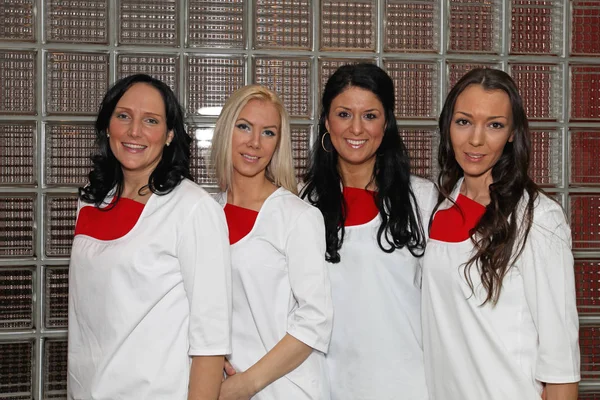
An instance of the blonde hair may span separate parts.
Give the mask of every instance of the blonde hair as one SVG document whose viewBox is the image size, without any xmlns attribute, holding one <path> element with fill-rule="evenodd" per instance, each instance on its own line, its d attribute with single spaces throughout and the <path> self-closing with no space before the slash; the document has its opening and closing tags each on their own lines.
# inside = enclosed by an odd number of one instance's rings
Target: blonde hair
<svg viewBox="0 0 600 400">
<path fill-rule="evenodd" d="M 231 187 L 233 170 L 232 159 L 232 136 L 235 124 L 242 110 L 250 100 L 267 101 L 274 105 L 280 116 L 280 136 L 273 156 L 265 171 L 265 177 L 277 186 L 283 187 L 294 194 L 298 194 L 296 178 L 293 163 L 291 140 L 291 132 L 288 113 L 276 93 L 261 85 L 249 85 L 239 89 L 231 95 L 225 104 L 217 120 L 212 141 L 211 162 L 214 167 L 219 188 L 224 191 Z"/>
</svg>

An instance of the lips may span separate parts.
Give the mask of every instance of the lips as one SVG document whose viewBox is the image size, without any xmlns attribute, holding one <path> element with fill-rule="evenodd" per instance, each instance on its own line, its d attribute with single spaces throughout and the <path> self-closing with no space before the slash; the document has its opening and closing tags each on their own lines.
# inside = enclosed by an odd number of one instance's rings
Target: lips
<svg viewBox="0 0 600 400">
<path fill-rule="evenodd" d="M 464 154 L 469 161 L 476 162 L 480 161 L 485 155 L 486 154 L 465 152 Z"/>
<path fill-rule="evenodd" d="M 136 153 L 144 151 L 147 147 L 148 146 L 134 143 L 127 143 L 123 142 L 122 145 L 128 152 Z"/>
<path fill-rule="evenodd" d="M 258 156 L 254 156 L 247 154 L 241 154 L 244 159 L 250 162 L 257 162 L 259 157 Z"/>
<path fill-rule="evenodd" d="M 354 149 L 358 149 L 362 147 L 367 141 L 366 139 L 362 140 L 345 139 L 348 144 Z"/>
</svg>

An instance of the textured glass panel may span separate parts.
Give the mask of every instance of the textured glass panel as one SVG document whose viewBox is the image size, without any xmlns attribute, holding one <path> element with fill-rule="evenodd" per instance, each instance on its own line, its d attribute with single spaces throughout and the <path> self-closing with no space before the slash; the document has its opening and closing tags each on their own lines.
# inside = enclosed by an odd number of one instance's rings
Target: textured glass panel
<svg viewBox="0 0 600 400">
<path fill-rule="evenodd" d="M 173 90 L 175 94 L 178 94 L 179 68 L 179 55 L 147 54 L 119 54 L 117 57 L 117 80 L 126 76 L 142 73 L 152 76 L 164 82 Z"/>
<path fill-rule="evenodd" d="M 571 230 L 572 230 L 573 250 L 600 250 L 600 193 L 592 194 L 572 194 L 570 196 Z"/>
<path fill-rule="evenodd" d="M 579 260 L 575 260 L 575 271 L 578 309 L 580 313 L 585 312 L 593 312 L 598 313 L 600 310 L 600 260 Z"/>
<path fill-rule="evenodd" d="M 178 6 L 179 2 L 175 0 L 119 0 L 119 44 L 132 44 L 153 45 L 174 46 L 178 46 Z"/>
<path fill-rule="evenodd" d="M 232 93 L 244 85 L 244 58 L 240 57 L 201 57 L 189 56 L 187 59 L 187 66 L 186 109 L 188 114 L 209 115 L 218 116 L 225 102 Z"/>
<path fill-rule="evenodd" d="M 532 128 L 531 132 L 532 146 L 532 150 L 529 173 L 532 178 L 538 185 L 547 186 L 562 186 L 562 136 L 560 131 L 545 129 L 540 130 Z"/>
<path fill-rule="evenodd" d="M 311 98 L 311 59 L 307 58 L 296 58 L 292 57 L 282 58 L 266 58 L 255 58 L 254 72 L 255 82 L 270 88 L 279 94 L 287 110 L 292 118 L 310 118 L 312 113 Z"/>
<path fill-rule="evenodd" d="M 596 121 L 600 121 L 600 65 L 571 65 L 571 120 Z"/>
<path fill-rule="evenodd" d="M 35 2 L 34 0 L 3 0 L 0 4 L 0 40 L 31 41 L 35 41 L 35 19 L 33 10 Z"/>
<path fill-rule="evenodd" d="M 585 393 L 582 393 L 580 387 L 580 392 L 578 396 L 578 400 L 600 400 L 600 392 L 592 393 L 586 391 Z"/>
<path fill-rule="evenodd" d="M 47 266 L 45 270 L 44 318 L 46 328 L 66 328 L 68 317 L 68 267 L 64 266 L 54 267 Z"/>
<path fill-rule="evenodd" d="M 510 64 L 511 75 L 519 88 L 520 93 L 523 100 L 527 117 L 531 120 L 555 120 L 560 119 L 561 112 L 562 92 L 562 70 L 559 65 L 539 64 Z"/>
<path fill-rule="evenodd" d="M 46 183 L 50 185 L 67 185 L 82 186 L 88 182 L 88 175 L 92 168 L 92 165 L 90 157 L 95 149 L 95 130 L 93 124 L 74 124 L 48 123 L 46 127 L 45 170 Z"/>
<path fill-rule="evenodd" d="M 14 269 L 7 269 L 3 266 L 0 270 L 0 308 L 0 329 L 9 329 L 13 328 L 28 329 L 33 327 L 33 271 L 24 268 Z"/>
<path fill-rule="evenodd" d="M 482 63 L 448 62 L 447 65 L 447 84 L 447 91 L 449 92 L 456 83 L 468 72 L 473 69 L 478 68 L 483 68 L 500 69 L 501 65 L 494 63 Z"/>
<path fill-rule="evenodd" d="M 571 164 L 570 175 L 570 183 L 578 185 L 591 185 L 598 186 L 600 182 L 600 131 L 594 130 L 588 130 L 584 131 L 572 130 L 570 133 L 570 160 Z"/>
<path fill-rule="evenodd" d="M 34 256 L 34 199 L 31 197 L 3 196 L 0 199 L 0 257 L 29 256 Z"/>
<path fill-rule="evenodd" d="M 305 173 L 309 163 L 310 153 L 310 142 L 312 127 L 304 125 L 292 125 L 291 127 L 292 151 L 296 176 L 300 180 Z"/>
<path fill-rule="evenodd" d="M 596 379 L 600 378 L 600 326 L 582 326 L 580 329 L 579 342 L 581 353 L 581 372 L 582 378 L 592 378 Z"/>
<path fill-rule="evenodd" d="M 571 54 L 576 55 L 596 55 L 600 54 L 600 0 L 571 0 L 571 13 L 572 19 L 571 23 L 572 31 Z"/>
<path fill-rule="evenodd" d="M 415 62 L 393 61 L 385 60 L 385 67 L 394 82 L 396 97 L 396 111 L 395 113 L 398 118 L 437 118 L 438 112 L 438 81 L 439 71 L 438 64 L 434 62 Z"/>
<path fill-rule="evenodd" d="M 35 123 L 27 123 L 7 122 L 5 123 L 0 123 L 0 185 L 31 184 L 35 183 L 34 165 L 35 143 L 35 133 L 36 127 Z"/>
<path fill-rule="evenodd" d="M 385 5 L 385 31 L 384 51 L 412 51 L 435 52 L 439 51 L 440 43 L 440 2 L 437 0 L 386 0 Z"/>
<path fill-rule="evenodd" d="M 498 54 L 500 50 L 501 0 L 450 0 L 449 15 L 449 51 L 456 52 L 493 53 Z"/>
<path fill-rule="evenodd" d="M 96 115 L 102 99 L 108 87 L 108 66 L 109 58 L 107 53 L 83 53 L 49 52 L 46 56 L 46 72 L 47 76 L 46 83 L 46 109 L 49 114 L 67 114 Z"/>
<path fill-rule="evenodd" d="M 216 186 L 217 182 L 215 177 L 214 170 L 210 165 L 210 159 L 211 145 L 213 136 L 214 128 L 213 126 L 189 126 L 189 133 L 194 139 L 192 143 L 190 170 L 195 182 L 203 185 Z"/>
<path fill-rule="evenodd" d="M 563 28 L 562 19 L 563 0 L 512 0 L 511 47 L 511 53 L 516 54 L 559 54 L 561 51 Z"/>
<path fill-rule="evenodd" d="M 312 30 L 311 1 L 307 0 L 256 0 L 254 9 L 255 13 L 255 48 L 292 49 L 301 49 L 310 50 L 312 47 Z"/>
<path fill-rule="evenodd" d="M 433 128 L 408 128 L 400 127 L 399 132 L 402 139 L 408 151 L 410 158 L 411 173 L 429 179 L 436 179 L 438 170 L 437 163 L 437 150 L 439 142 L 439 136 Z"/>
<path fill-rule="evenodd" d="M 33 352 L 34 346 L 33 342 L 24 341 L 18 342 L 0 342 L 0 393 L 2 398 L 13 400 L 20 400 L 33 399 L 32 387 L 33 373 Z"/>
<path fill-rule="evenodd" d="M 245 44 L 244 21 L 244 0 L 189 0 L 188 19 L 188 45 L 194 47 L 244 48 Z"/>
<path fill-rule="evenodd" d="M 43 398 L 45 400 L 66 399 L 67 391 L 67 340 L 46 340 L 44 343 Z"/>
<path fill-rule="evenodd" d="M 321 0 L 321 42 L 320 46 L 321 50 L 374 51 L 375 47 L 376 13 L 376 0 L 355 0 L 341 1 Z"/>
<path fill-rule="evenodd" d="M 35 114 L 37 110 L 36 105 L 36 51 L 18 51 L 0 50 L 0 114 Z"/>
<path fill-rule="evenodd" d="M 97 43 L 104 44 L 108 43 L 108 0 L 89 0 L 85 1 L 75 0 L 46 0 L 46 38 L 50 42 Z"/>
<path fill-rule="evenodd" d="M 361 63 L 376 63 L 375 59 L 361 58 L 360 59 L 354 58 L 319 58 L 318 62 L 319 64 L 319 92 L 321 96 L 321 94 L 329 77 L 340 67 L 344 65 L 354 64 Z"/>
<path fill-rule="evenodd" d="M 77 201 L 76 195 L 67 197 L 65 196 L 47 196 L 45 203 L 46 207 L 46 225 L 45 254 L 48 256 L 69 256 L 73 239 L 76 219 Z"/>
</svg>

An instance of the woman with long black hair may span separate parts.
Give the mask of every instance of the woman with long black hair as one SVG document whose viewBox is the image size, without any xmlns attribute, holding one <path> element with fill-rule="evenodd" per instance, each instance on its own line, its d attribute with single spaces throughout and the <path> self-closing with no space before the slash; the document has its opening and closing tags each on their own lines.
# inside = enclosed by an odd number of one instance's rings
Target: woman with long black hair
<svg viewBox="0 0 600 400">
<path fill-rule="evenodd" d="M 382 69 L 373 64 L 343 65 L 330 77 L 324 89 L 318 135 L 313 147 L 313 155 L 301 195 L 305 200 L 319 208 L 324 217 L 326 232 L 326 258 L 329 262 L 335 316 L 331 342 L 327 358 L 332 390 L 332 399 L 340 400 L 355 399 L 368 400 L 427 399 L 421 342 L 419 257 L 423 255 L 426 238 L 423 217 L 430 215 L 436 196 L 433 183 L 410 175 L 408 154 L 399 134 L 394 114 L 394 83 Z"/>
<path fill-rule="evenodd" d="M 570 230 L 560 205 L 543 193 L 528 175 L 531 145 L 528 123 L 517 87 L 507 73 L 491 69 L 475 69 L 466 74 L 449 93 L 439 120 L 440 138 L 439 155 L 440 173 L 438 182 L 440 193 L 423 263 L 423 333 L 426 375 L 431 398 L 447 400 L 527 400 L 540 399 L 544 390 L 546 400 L 576 400 L 580 376 L 577 315 Z"/>
</svg>

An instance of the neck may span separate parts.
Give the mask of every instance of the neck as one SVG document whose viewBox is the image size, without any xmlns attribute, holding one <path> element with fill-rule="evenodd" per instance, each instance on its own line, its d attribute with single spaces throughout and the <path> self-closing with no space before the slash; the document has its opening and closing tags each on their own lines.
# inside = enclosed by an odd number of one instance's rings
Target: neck
<svg viewBox="0 0 600 400">
<path fill-rule="evenodd" d="M 488 205 L 490 202 L 490 194 L 489 187 L 493 182 L 490 170 L 484 175 L 476 177 L 465 176 L 463 183 L 460 189 L 460 193 L 469 198 L 483 205 Z"/>
<path fill-rule="evenodd" d="M 351 164 L 344 162 L 341 160 L 338 161 L 338 167 L 342 180 L 343 185 L 346 187 L 351 187 L 372 190 L 377 190 L 376 183 L 372 181 L 375 164 L 375 155 L 372 158 L 361 164 Z"/>
<path fill-rule="evenodd" d="M 148 185 L 149 177 L 150 175 L 147 173 L 139 173 L 128 171 L 123 170 L 123 188 L 122 197 L 131 199 L 145 204 L 147 200 L 151 195 L 151 191 L 147 188 L 140 191 L 144 186 Z"/>
<path fill-rule="evenodd" d="M 259 211 L 265 200 L 278 188 L 265 177 L 264 173 L 253 177 L 246 177 L 238 175 L 234 172 L 232 179 L 232 183 L 227 193 L 227 202 L 237 206 L 254 210 Z"/>
</svg>

